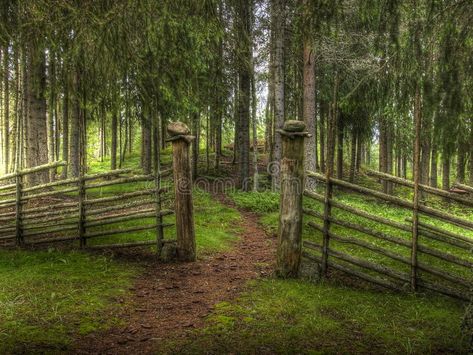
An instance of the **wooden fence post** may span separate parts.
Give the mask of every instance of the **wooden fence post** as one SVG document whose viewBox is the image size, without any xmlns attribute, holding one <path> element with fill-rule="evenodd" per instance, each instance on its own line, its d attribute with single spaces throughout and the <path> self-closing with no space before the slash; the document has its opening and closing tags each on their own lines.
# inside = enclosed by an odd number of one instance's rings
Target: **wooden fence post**
<svg viewBox="0 0 473 355">
<path fill-rule="evenodd" d="M 283 150 L 283 154 L 280 165 L 281 181 L 280 213 L 279 220 L 277 258 L 277 274 L 281 277 L 297 277 L 298 274 L 302 250 L 302 199 L 304 188 L 304 166 L 303 162 L 304 152 L 304 138 L 309 135 L 305 131 L 305 122 L 290 120 L 285 122 L 283 129 L 277 132 L 282 135 Z"/>
<path fill-rule="evenodd" d="M 23 244 L 22 221 L 22 186 L 23 182 L 22 175 L 17 170 L 15 179 L 16 185 L 16 214 L 15 219 L 16 217 L 16 227 L 15 225 L 16 233 L 16 243 L 18 246 Z"/>
<path fill-rule="evenodd" d="M 168 125 L 167 129 L 173 149 L 173 169 L 175 196 L 175 208 L 177 241 L 177 258 L 182 261 L 196 261 L 196 250 L 195 233 L 193 211 L 192 186 L 192 175 L 190 159 L 190 143 L 196 138 L 191 136 L 189 128 L 184 124 L 180 122 L 173 122 Z"/>
</svg>

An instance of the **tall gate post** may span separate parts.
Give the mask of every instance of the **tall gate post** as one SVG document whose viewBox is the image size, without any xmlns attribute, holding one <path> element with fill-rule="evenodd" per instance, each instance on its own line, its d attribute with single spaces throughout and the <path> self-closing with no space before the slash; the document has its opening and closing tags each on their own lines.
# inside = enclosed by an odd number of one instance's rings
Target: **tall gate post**
<svg viewBox="0 0 473 355">
<path fill-rule="evenodd" d="M 173 173 L 174 179 L 175 201 L 176 230 L 177 234 L 177 258 L 182 261 L 196 261 L 196 249 L 192 192 L 192 179 L 190 157 L 190 143 L 196 138 L 190 135 L 190 130 L 184 123 L 178 122 L 173 122 L 168 125 L 167 130 L 170 137 L 168 140 L 172 142 L 173 152 Z"/>
<path fill-rule="evenodd" d="M 297 277 L 299 271 L 302 249 L 302 200 L 304 188 L 304 171 L 303 167 L 304 143 L 304 138 L 310 135 L 305 131 L 305 124 L 301 121 L 290 120 L 285 122 L 283 129 L 277 132 L 282 135 L 283 151 L 283 155 L 280 164 L 281 181 L 280 210 L 278 236 L 277 261 L 277 274 L 281 277 Z"/>
</svg>

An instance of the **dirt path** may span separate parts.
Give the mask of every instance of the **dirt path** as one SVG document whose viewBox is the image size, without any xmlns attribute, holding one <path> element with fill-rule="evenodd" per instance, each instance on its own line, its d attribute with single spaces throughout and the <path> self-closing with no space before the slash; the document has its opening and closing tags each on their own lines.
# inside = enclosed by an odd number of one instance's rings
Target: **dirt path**
<svg viewBox="0 0 473 355">
<path fill-rule="evenodd" d="M 255 214 L 245 211 L 240 211 L 242 215 L 240 238 L 232 250 L 205 258 L 194 263 L 170 264 L 151 263 L 136 281 L 132 289 L 131 306 L 121 309 L 117 315 L 127 326 L 123 328 L 113 328 L 103 333 L 90 334 L 77 342 L 74 353 L 81 354 L 97 353 L 102 354 L 144 354 L 153 353 L 158 343 L 165 339 L 185 337 L 188 332 L 203 325 L 204 318 L 212 311 L 214 305 L 220 302 L 232 300 L 242 292 L 248 280 L 269 275 L 273 269 L 275 243 L 273 238 L 269 238 L 258 223 L 258 218 Z M 224 204 L 234 207 L 224 194 L 219 193 L 213 196 Z"/>
</svg>

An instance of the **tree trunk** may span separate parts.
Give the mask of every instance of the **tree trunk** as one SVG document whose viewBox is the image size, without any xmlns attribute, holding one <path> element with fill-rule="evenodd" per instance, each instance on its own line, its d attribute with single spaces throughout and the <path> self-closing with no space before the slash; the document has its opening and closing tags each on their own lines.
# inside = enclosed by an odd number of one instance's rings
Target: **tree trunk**
<svg viewBox="0 0 473 355">
<path fill-rule="evenodd" d="M 437 145 L 434 143 L 432 146 L 431 159 L 431 163 L 430 172 L 431 170 L 430 179 L 430 186 L 437 188 L 438 186 L 438 156 Z"/>
<path fill-rule="evenodd" d="M 3 100 L 4 113 L 3 128 L 3 148 L 4 168 L 4 172 L 6 175 L 9 171 L 10 160 L 9 162 L 10 154 L 10 109 L 9 70 L 9 60 L 8 45 L 4 47 L 3 56 L 3 72 L 4 80 L 3 91 L 4 95 Z"/>
<path fill-rule="evenodd" d="M 325 173 L 326 165 L 325 161 L 326 153 L 326 146 L 325 129 L 326 131 L 325 124 L 327 112 L 325 103 L 320 102 L 320 129 L 319 127 L 320 134 L 320 168 L 323 173 Z"/>
<path fill-rule="evenodd" d="M 253 149 L 253 191 L 258 191 L 258 150 L 257 127 L 257 100 L 255 80 L 254 62 L 252 60 L 252 76 L 251 81 L 252 103 L 252 135 L 253 141 L 252 139 Z"/>
<path fill-rule="evenodd" d="M 196 112 L 192 113 L 192 120 L 193 126 L 192 130 L 195 137 L 195 138 L 192 142 L 192 179 L 194 180 L 197 178 L 198 174 L 198 168 L 200 144 L 200 114 L 199 112 Z"/>
<path fill-rule="evenodd" d="M 151 135 L 151 127 L 150 116 L 146 117 L 143 114 L 142 119 L 142 151 L 141 153 L 143 174 L 151 174 L 151 153 L 152 151 L 151 146 L 152 142 Z"/>
<path fill-rule="evenodd" d="M 423 135 L 422 133 L 421 152 L 422 150 L 421 157 L 420 184 L 429 185 L 430 176 L 429 171 L 431 160 L 430 154 L 431 152 L 431 128 L 432 120 L 425 116 L 428 115 L 423 115 L 422 123 L 422 127 Z"/>
<path fill-rule="evenodd" d="M 303 119 L 306 125 L 306 129 L 312 136 L 305 139 L 304 154 L 304 170 L 309 170 L 315 172 L 317 169 L 317 159 L 316 152 L 317 148 L 316 143 L 316 108 L 315 69 L 315 53 L 313 44 L 310 35 L 306 35 L 304 40 L 303 59 Z M 311 186 L 315 187 L 315 181 L 313 178 L 309 180 Z M 306 8 L 308 6 L 307 1 L 304 2 Z M 307 9 L 302 14 L 306 16 Z"/>
<path fill-rule="evenodd" d="M 470 118 L 470 141 L 469 145 L 470 149 L 469 166 L 469 182 L 470 186 L 473 186 L 473 119 L 471 116 Z"/>
<path fill-rule="evenodd" d="M 56 149 L 55 144 L 55 122 L 56 118 L 54 116 L 56 113 L 55 107 L 56 103 L 56 72 L 54 59 L 54 55 L 50 52 L 49 67 L 49 86 L 50 90 L 49 95 L 49 109 L 47 117 L 48 117 L 48 137 L 47 135 L 48 142 L 49 162 L 53 162 L 55 159 L 55 153 Z M 54 180 L 56 172 L 53 168 L 50 171 L 50 181 Z"/>
<path fill-rule="evenodd" d="M 27 89 L 25 95 L 28 102 L 27 127 L 26 134 L 27 143 L 26 156 L 27 167 L 32 167 L 48 163 L 47 134 L 46 100 L 45 96 L 46 86 L 46 74 L 45 55 L 42 50 L 30 47 L 27 57 Z M 49 173 L 46 171 L 37 174 L 29 175 L 29 184 L 45 183 L 49 181 Z"/>
<path fill-rule="evenodd" d="M 462 183 L 462 185 L 465 181 L 465 173 L 466 153 L 466 146 L 465 142 L 459 142 L 458 149 L 458 153 L 456 178 L 457 182 Z"/>
<path fill-rule="evenodd" d="M 61 178 L 66 179 L 68 175 L 69 151 L 69 82 L 66 78 L 64 81 L 63 112 L 62 129 L 63 142 L 62 143 L 62 159 L 67 163 L 63 168 Z M 67 74 L 64 75 L 67 77 Z"/>
<path fill-rule="evenodd" d="M 73 86 L 74 90 L 73 95 L 73 103 L 71 119 L 70 146 L 70 153 L 69 157 L 71 172 L 72 177 L 78 177 L 80 173 L 80 158 L 81 154 L 80 152 L 81 146 L 80 148 L 81 124 L 81 111 L 79 94 L 80 90 L 79 83 L 79 73 L 78 70 L 75 74 Z"/>
<path fill-rule="evenodd" d="M 343 179 L 343 164 L 344 142 L 344 126 L 342 118 L 342 115 L 337 116 L 339 117 L 337 127 L 337 178 L 339 179 Z"/>
<path fill-rule="evenodd" d="M 285 1 L 283 0 L 272 0 L 271 5 L 271 9 L 272 37 L 274 49 L 273 72 L 274 76 L 274 98 L 275 104 L 274 109 L 275 125 L 275 129 L 282 129 L 285 121 L 285 91 L 284 68 L 284 62 L 285 58 L 284 49 L 285 25 L 286 16 Z M 280 134 L 275 134 L 273 160 L 279 165 L 282 155 L 282 139 Z M 279 169 L 274 169 L 272 179 L 274 188 L 279 189 L 280 185 Z"/>
<path fill-rule="evenodd" d="M 356 133 L 352 133 L 351 145 L 351 149 L 350 168 L 349 182 L 354 182 L 355 177 L 356 165 L 356 156 L 357 156 L 356 152 L 357 144 L 357 140 Z"/>
<path fill-rule="evenodd" d="M 442 189 L 448 191 L 450 188 L 450 155 L 444 152 L 442 155 Z"/>
<path fill-rule="evenodd" d="M 363 145 L 361 137 L 361 134 L 358 132 L 356 136 L 357 138 L 357 144 L 356 151 L 357 149 L 356 156 L 356 172 L 359 173 L 360 171 L 363 153 Z"/>
<path fill-rule="evenodd" d="M 238 65 L 239 87 L 239 98 L 238 102 L 240 142 L 239 147 L 239 184 L 243 191 L 249 191 L 250 161 L 249 157 L 250 139 L 250 100 L 251 96 L 252 54 L 251 7 L 250 0 L 239 0 L 237 10 L 238 17 L 236 22 L 238 37 Z"/>
<path fill-rule="evenodd" d="M 112 115 L 111 130 L 111 170 L 113 170 L 117 169 L 117 156 L 118 134 L 118 117 L 117 108 L 114 108 L 113 111 Z M 113 103 L 114 106 L 117 103 Z"/>
</svg>

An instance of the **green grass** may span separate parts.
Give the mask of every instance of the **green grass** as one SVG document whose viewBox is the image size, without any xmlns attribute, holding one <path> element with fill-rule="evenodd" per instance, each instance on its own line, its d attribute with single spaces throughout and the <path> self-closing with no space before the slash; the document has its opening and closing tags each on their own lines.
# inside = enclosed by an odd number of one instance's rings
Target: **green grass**
<svg viewBox="0 0 473 355">
<path fill-rule="evenodd" d="M 462 338 L 460 327 L 463 307 L 454 301 L 439 297 L 417 297 L 410 295 L 390 294 L 352 289 L 337 285 L 320 284 L 316 285 L 307 282 L 283 280 L 265 280 L 254 283 L 248 292 L 232 303 L 225 302 L 216 306 L 212 315 L 207 318 L 205 328 L 194 332 L 187 340 L 168 343 L 159 350 L 164 352 L 198 354 L 242 353 L 240 354 L 269 353 L 294 354 L 300 353 L 313 354 L 352 353 L 466 353 L 466 339 Z"/>
<path fill-rule="evenodd" d="M 26 351 L 31 352 L 36 348 L 56 350 L 65 348 L 74 337 L 109 327 L 120 321 L 116 318 L 104 316 L 117 305 L 116 300 L 125 295 L 134 275 L 139 271 L 138 267 L 113 261 L 103 256 L 94 256 L 79 252 L 62 252 L 51 250 L 49 251 L 0 251 L 0 353 L 19 352 Z"/>
<path fill-rule="evenodd" d="M 194 213 L 196 236 L 196 243 L 198 256 L 204 256 L 209 254 L 227 250 L 233 245 L 237 238 L 235 233 L 239 231 L 240 214 L 235 210 L 225 206 L 211 198 L 210 194 L 199 189 L 195 189 L 193 194 L 194 202 Z M 149 230 L 96 238 L 90 240 L 91 245 L 100 245 L 140 241 L 151 240 L 155 239 L 155 230 Z M 146 218 L 132 221 L 103 226 L 89 229 L 91 232 L 112 230 L 113 229 L 126 229 L 155 223 L 155 218 Z M 176 235 L 175 225 L 164 229 L 165 239 L 170 240 L 175 239 Z M 173 215 L 164 217 L 164 223 L 175 223 L 175 217 Z M 163 207 L 166 208 L 173 208 L 171 204 Z"/>
</svg>

